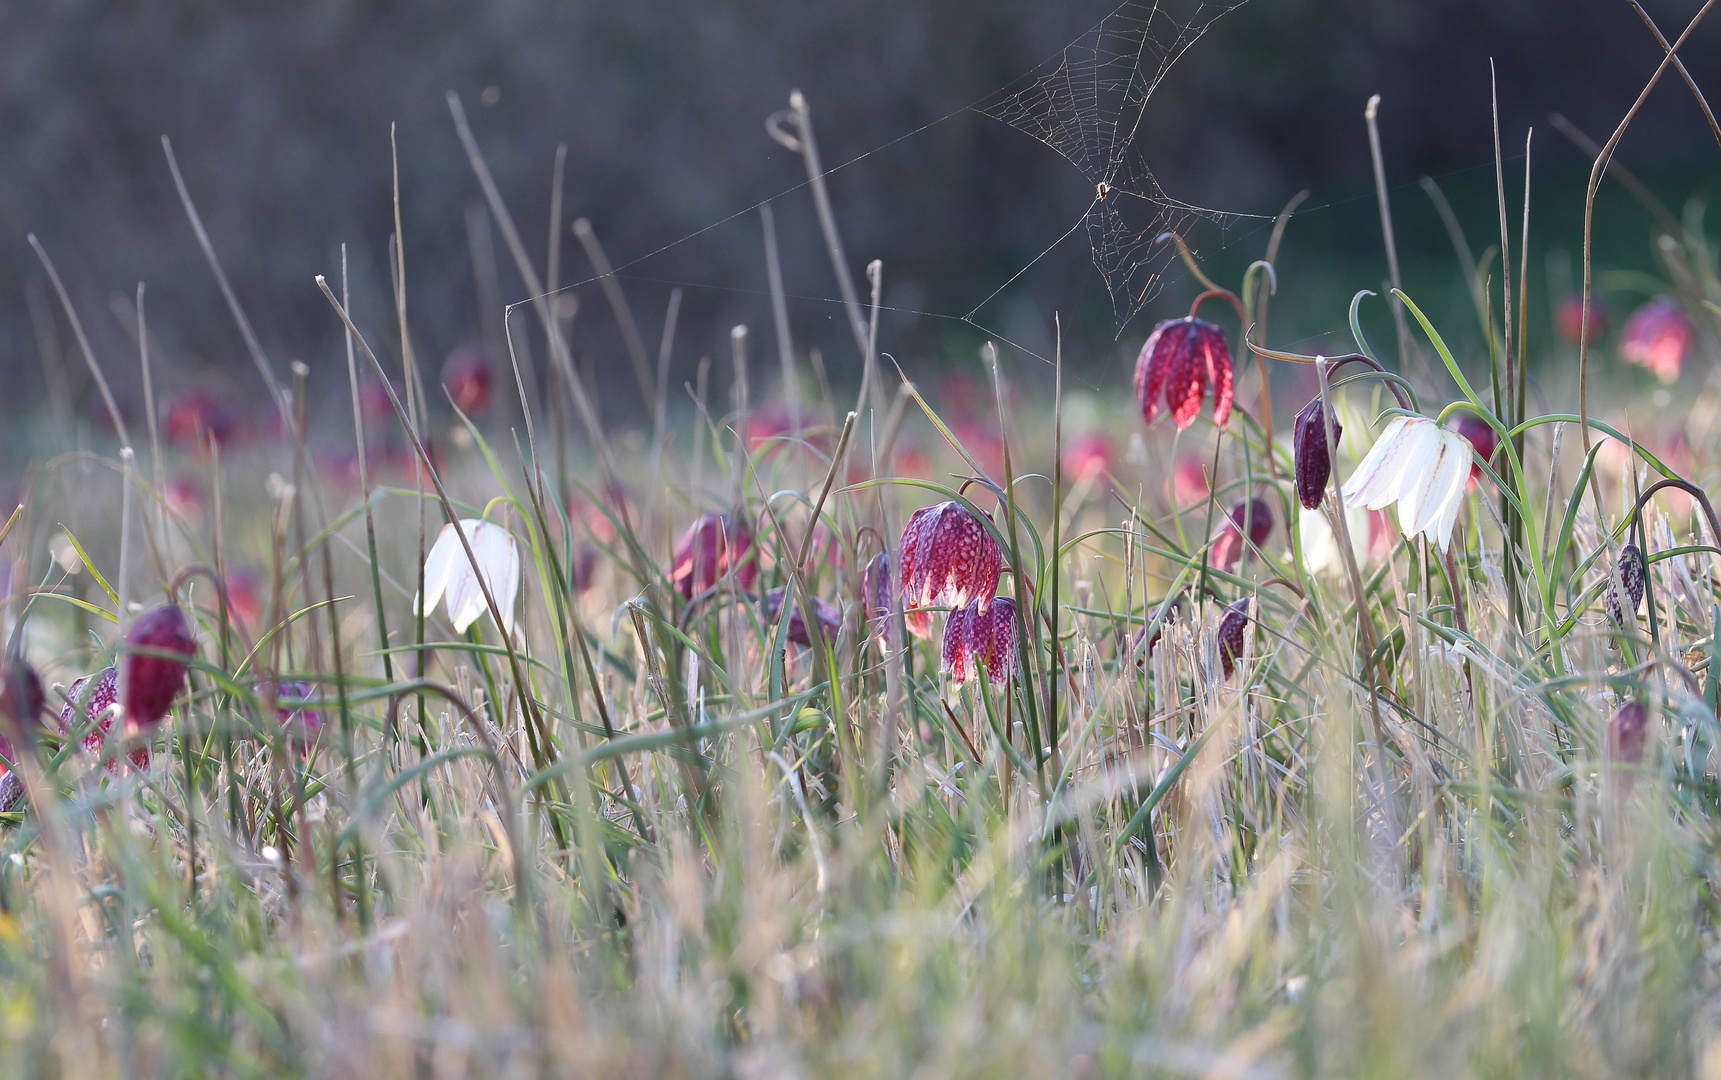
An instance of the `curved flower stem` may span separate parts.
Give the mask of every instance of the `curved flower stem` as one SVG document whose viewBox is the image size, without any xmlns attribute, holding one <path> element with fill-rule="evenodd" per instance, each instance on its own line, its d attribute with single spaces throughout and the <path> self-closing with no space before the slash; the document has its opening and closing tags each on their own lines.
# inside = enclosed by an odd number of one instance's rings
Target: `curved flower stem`
<svg viewBox="0 0 1721 1080">
<path fill-rule="evenodd" d="M 1183 261 L 1193 275 L 1206 289 L 1221 293 L 1228 293 L 1210 279 L 1200 268 L 1182 237 L 1175 231 L 1168 231 L 1155 238 L 1155 245 L 1170 241 L 1175 243 Z"/>
<path fill-rule="evenodd" d="M 1652 484 L 1641 492 L 1634 505 L 1632 515 L 1634 526 L 1638 526 L 1638 521 L 1642 508 L 1650 497 L 1662 489 L 1671 487 L 1684 491 L 1697 501 L 1705 516 L 1712 537 L 1721 543 L 1721 523 L 1713 506 L 1705 491 L 1691 482 L 1677 478 L 1665 478 Z"/>
<path fill-rule="evenodd" d="M 1258 355 L 1295 363 L 1316 364 L 1325 361 L 1328 376 L 1346 363 L 1360 363 L 1369 368 L 1386 382 L 1403 409 L 1419 412 L 1419 404 L 1409 383 L 1401 377 L 1389 372 L 1377 361 L 1364 353 L 1352 353 L 1331 357 L 1298 354 L 1268 349 L 1245 337 L 1245 345 Z"/>
</svg>

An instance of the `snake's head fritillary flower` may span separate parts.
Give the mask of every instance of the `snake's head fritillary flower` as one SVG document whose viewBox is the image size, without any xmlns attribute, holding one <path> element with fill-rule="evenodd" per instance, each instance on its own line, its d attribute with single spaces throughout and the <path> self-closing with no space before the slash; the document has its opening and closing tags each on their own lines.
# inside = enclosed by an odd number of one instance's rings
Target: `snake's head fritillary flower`
<svg viewBox="0 0 1721 1080">
<path fill-rule="evenodd" d="M 1425 417 L 1399 415 L 1391 421 L 1341 490 L 1346 501 L 1375 511 L 1397 502 L 1400 531 L 1408 538 L 1420 533 L 1443 551 L 1447 548 L 1470 473 L 1472 445 L 1464 436 Z"/>
<path fill-rule="evenodd" d="M 316 699 L 316 688 L 308 682 L 289 680 L 278 683 L 273 686 L 276 716 L 281 725 L 288 746 L 302 755 L 308 754 L 317 743 L 325 725 L 323 713 L 319 710 L 305 706 L 305 702 Z M 268 689 L 260 686 L 259 691 Z"/>
<path fill-rule="evenodd" d="M 940 606 L 959 608 L 974 602 L 982 612 L 993 600 L 1003 565 L 1002 553 L 985 524 L 958 502 L 949 501 L 915 511 L 906 525 L 899 546 L 899 584 L 905 608 L 910 609 L 909 630 L 923 638 L 930 630 L 930 616 L 924 609 Z"/>
<path fill-rule="evenodd" d="M 1228 513 L 1226 525 L 1214 548 L 1214 563 L 1227 572 L 1235 566 L 1245 550 L 1243 539 L 1245 533 L 1254 547 L 1259 548 L 1269 538 L 1273 525 L 1272 509 L 1265 500 L 1254 498 L 1238 501 Z"/>
<path fill-rule="evenodd" d="M 834 643 L 842 624 L 842 612 L 837 606 L 817 597 L 812 597 L 812 606 L 824 637 L 829 642 Z M 788 638 L 792 643 L 806 647 L 812 645 L 800 604 L 798 600 L 789 615 Z M 766 615 L 773 629 L 781 613 L 785 589 L 780 587 L 769 591 L 766 595 Z"/>
<path fill-rule="evenodd" d="M 1569 294 L 1560 301 L 1555 312 L 1555 329 L 1560 337 L 1571 344 L 1579 344 L 1584 332 L 1583 300 L 1581 294 Z M 1593 342 L 1606 333 L 1608 322 L 1608 314 L 1605 306 L 1599 297 L 1592 296 L 1590 309 L 1587 337 Z"/>
<path fill-rule="evenodd" d="M 1609 719 L 1607 726 L 1605 753 L 1608 761 L 1628 766 L 1641 766 L 1647 740 L 1649 715 L 1647 707 L 1641 701 L 1630 701 L 1618 708 Z M 1627 769 L 1615 778 L 1622 793 L 1629 794 L 1634 778 L 1634 771 Z"/>
<path fill-rule="evenodd" d="M 1162 400 L 1179 431 L 1189 428 L 1199 412 L 1201 401 L 1210 386 L 1214 396 L 1214 423 L 1222 430 L 1226 427 L 1233 397 L 1233 364 L 1224 332 L 1216 325 L 1191 317 L 1158 323 L 1140 352 L 1135 371 L 1135 389 L 1144 420 L 1150 424 L 1156 419 Z"/>
<path fill-rule="evenodd" d="M 1648 301 L 1629 316 L 1624 326 L 1620 344 L 1621 354 L 1628 362 L 1647 368 L 1665 383 L 1677 380 L 1686 353 L 1695 335 L 1693 325 L 1672 297 L 1662 296 Z"/>
<path fill-rule="evenodd" d="M 1473 446 L 1477 457 L 1493 466 L 1495 457 L 1498 452 L 1500 440 L 1495 429 L 1479 417 L 1468 413 L 1457 417 L 1454 428 Z M 1473 459 L 1469 475 L 1471 484 L 1477 483 L 1482 478 L 1482 468 L 1480 463 Z"/>
<path fill-rule="evenodd" d="M 59 726 L 64 735 L 71 736 L 82 726 L 86 717 L 94 723 L 81 741 L 86 752 L 99 756 L 114 721 L 113 707 L 119 702 L 119 671 L 111 666 L 92 676 L 86 676 L 74 681 L 66 693 L 68 701 L 59 714 Z M 148 747 L 139 747 L 131 752 L 130 758 L 136 769 L 146 770 L 151 762 Z M 117 761 L 109 761 L 107 766 L 109 773 L 118 776 L 119 768 Z"/>
<path fill-rule="evenodd" d="M 0 751 L 8 761 L 15 762 L 17 753 L 25 751 L 34 743 L 41 714 L 44 707 L 44 692 L 35 671 L 25 662 L 19 660 L 11 663 L 0 663 Z"/>
<path fill-rule="evenodd" d="M 169 603 L 153 609 L 139 617 L 128 632 L 120 682 L 120 700 L 124 708 L 127 733 L 148 729 L 161 722 L 185 684 L 189 659 L 195 654 L 195 641 L 189 619 L 177 604 Z"/>
<path fill-rule="evenodd" d="M 232 415 L 212 394 L 200 389 L 193 389 L 178 395 L 167 406 L 164 421 L 165 435 L 176 444 L 204 449 L 211 443 L 225 444 L 232 440 L 237 430 L 237 425 Z"/>
<path fill-rule="evenodd" d="M 1616 577 L 1609 581 L 1605 594 L 1605 605 L 1609 618 L 1615 626 L 1623 626 L 1625 622 L 1624 613 L 1628 610 L 1635 613 L 1643 600 L 1645 584 L 1645 561 L 1642 551 L 1634 544 L 1627 544 L 1622 549 L 1616 564 Z"/>
<path fill-rule="evenodd" d="M 517 545 L 506 528 L 482 519 L 460 519 L 459 526 L 471 548 L 473 558 L 469 560 L 453 524 L 445 524 L 427 556 L 424 569 L 424 611 L 429 611 L 445 599 L 447 616 L 456 633 L 463 633 L 489 609 L 483 589 L 487 584 L 503 620 L 503 631 L 512 634 L 514 626 L 513 612 L 519 585 L 520 565 Z M 482 576 L 482 585 L 473 565 L 474 559 Z"/>
<path fill-rule="evenodd" d="M 891 590 L 890 560 L 887 552 L 880 552 L 870 560 L 863 572 L 861 593 L 864 617 L 866 617 L 869 634 L 887 642 L 890 634 Z"/>
<path fill-rule="evenodd" d="M 1326 416 L 1321 397 L 1315 397 L 1301 410 L 1295 419 L 1293 437 L 1294 478 L 1299 501 L 1306 510 L 1317 510 L 1322 503 L 1331 471 L 1331 462 L 1325 426 Z M 1342 434 L 1342 426 L 1336 416 L 1332 420 L 1332 442 L 1335 448 Z"/>
<path fill-rule="evenodd" d="M 941 651 L 942 669 L 960 683 L 977 677 L 983 672 L 992 684 L 998 685 L 1007 681 L 1017 671 L 1016 626 L 1016 602 L 1008 597 L 993 599 L 984 609 L 975 602 L 952 611 L 947 621 Z"/>
<path fill-rule="evenodd" d="M 493 400 L 495 379 L 494 364 L 482 348 L 468 345 L 458 349 L 448 357 L 442 371 L 442 383 L 456 407 L 469 416 L 479 415 L 488 410 Z"/>
<path fill-rule="evenodd" d="M 1110 436 L 1103 432 L 1096 431 L 1079 435 L 1070 441 L 1062 452 L 1062 467 L 1066 477 L 1077 480 L 1101 477 L 1114 469 L 1116 458 L 1116 446 Z"/>
<path fill-rule="evenodd" d="M 710 589 L 732 571 L 741 589 L 750 590 L 757 575 L 758 564 L 751 533 L 744 520 L 726 513 L 708 511 L 695 521 L 678 542 L 673 554 L 671 577 L 672 583 L 685 600 Z"/>
<path fill-rule="evenodd" d="M 1245 647 L 1245 637 L 1249 620 L 1250 599 L 1245 597 L 1226 607 L 1217 629 L 1217 639 L 1224 678 L 1229 678 L 1234 670 L 1235 663 L 1243 654 Z"/>
</svg>

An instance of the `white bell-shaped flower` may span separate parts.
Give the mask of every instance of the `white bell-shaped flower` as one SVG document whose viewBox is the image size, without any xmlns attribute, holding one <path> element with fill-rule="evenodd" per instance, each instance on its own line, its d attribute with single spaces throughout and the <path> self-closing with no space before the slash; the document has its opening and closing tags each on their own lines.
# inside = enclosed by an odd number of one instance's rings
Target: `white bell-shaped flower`
<svg viewBox="0 0 1721 1080">
<path fill-rule="evenodd" d="M 483 588 L 452 525 L 444 525 L 427 557 L 424 570 L 425 610 L 430 610 L 446 597 L 446 613 L 455 631 L 462 634 L 488 610 Z M 513 632 L 513 612 L 519 585 L 520 563 L 516 544 L 510 533 L 501 526 L 481 519 L 462 519 L 459 524 L 469 543 L 478 567 L 496 602 L 506 632 Z"/>
<path fill-rule="evenodd" d="M 1400 529 L 1408 538 L 1420 533 L 1444 551 L 1448 545 L 1459 507 L 1462 503 L 1472 463 L 1472 444 L 1457 432 L 1445 428 L 1424 416 L 1396 416 L 1382 433 L 1342 490 L 1346 502 L 1376 511 L 1396 502 Z"/>
</svg>

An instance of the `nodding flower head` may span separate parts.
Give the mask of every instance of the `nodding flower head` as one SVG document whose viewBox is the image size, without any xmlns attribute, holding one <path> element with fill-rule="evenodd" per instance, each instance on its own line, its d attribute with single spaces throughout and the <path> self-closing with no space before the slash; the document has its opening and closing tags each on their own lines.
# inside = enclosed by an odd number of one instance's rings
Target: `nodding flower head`
<svg viewBox="0 0 1721 1080">
<path fill-rule="evenodd" d="M 502 619 L 504 632 L 513 633 L 513 613 L 519 585 L 520 566 L 517 545 L 506 527 L 481 519 L 461 519 L 459 524 L 473 555 L 469 558 L 452 523 L 444 525 L 426 558 L 424 569 L 425 601 L 421 610 L 429 611 L 446 598 L 446 612 L 455 633 L 463 633 L 489 609 L 484 589 L 487 585 Z M 482 574 L 482 584 L 473 566 Z"/>
<path fill-rule="evenodd" d="M 890 563 L 888 552 L 879 552 L 867 565 L 863 573 L 861 594 L 864 614 L 870 635 L 888 642 L 890 633 L 891 596 Z"/>
<path fill-rule="evenodd" d="M 1606 734 L 1606 757 L 1613 762 L 1631 765 L 1641 764 L 1644 755 L 1649 717 L 1647 707 L 1641 701 L 1632 701 L 1620 706 L 1609 719 Z"/>
<path fill-rule="evenodd" d="M 1331 461 L 1325 428 L 1326 416 L 1321 397 L 1316 397 L 1301 410 L 1295 419 L 1293 438 L 1294 478 L 1299 501 L 1305 509 L 1314 510 L 1320 508 L 1331 473 Z M 1332 420 L 1332 444 L 1336 447 L 1342 434 L 1342 427 L 1336 415 Z"/>
<path fill-rule="evenodd" d="M 442 370 L 442 383 L 456 407 L 469 416 L 478 415 L 488 410 L 493 400 L 494 388 L 494 366 L 483 348 L 468 345 L 459 349 L 450 355 Z"/>
<path fill-rule="evenodd" d="M 59 714 L 59 728 L 69 737 L 81 728 L 86 718 L 95 722 L 81 741 L 86 752 L 99 756 L 114 719 L 112 710 L 119 700 L 119 672 L 111 666 L 92 676 L 86 676 L 74 681 L 66 693 L 68 701 Z M 150 760 L 148 747 L 139 747 L 130 754 L 131 762 L 140 770 L 147 770 Z M 117 761 L 109 761 L 107 766 L 109 773 L 118 776 L 119 768 Z"/>
<path fill-rule="evenodd" d="M 125 709 L 126 731 L 135 732 L 160 724 L 185 683 L 188 661 L 195 653 L 195 641 L 189 620 L 177 604 L 167 603 L 140 616 L 127 635 L 121 680 L 120 700 Z"/>
<path fill-rule="evenodd" d="M 1623 627 L 1625 622 L 1624 613 L 1628 610 L 1635 614 L 1643 598 L 1645 585 L 1645 561 L 1642 551 L 1634 544 L 1626 544 L 1622 550 L 1616 564 L 1616 577 L 1610 580 L 1605 593 L 1605 605 L 1608 616 L 1614 625 Z"/>
<path fill-rule="evenodd" d="M 1375 511 L 1397 502 L 1399 526 L 1406 538 L 1421 534 L 1445 551 L 1465 491 L 1472 461 L 1472 445 L 1462 434 L 1442 427 L 1427 417 L 1399 415 L 1389 423 L 1341 491 L 1347 502 Z"/>
<path fill-rule="evenodd" d="M 750 590 L 756 578 L 758 567 L 752 534 L 744 519 L 712 511 L 704 514 L 689 527 L 677 544 L 673 554 L 671 581 L 685 600 L 710 589 L 732 572 L 741 590 Z"/>
<path fill-rule="evenodd" d="M 35 671 L 25 662 L 18 660 L 10 663 L 0 663 L 0 751 L 8 761 L 15 762 L 17 753 L 27 750 L 34 743 L 40 716 L 44 707 L 43 689 Z"/>
<path fill-rule="evenodd" d="M 286 743 L 292 750 L 306 756 L 317 743 L 324 727 L 324 716 L 320 710 L 304 707 L 304 703 L 316 697 L 316 688 L 308 682 L 288 680 L 273 685 L 276 716 L 281 725 Z M 258 685 L 259 693 L 267 693 L 268 685 Z"/>
<path fill-rule="evenodd" d="M 1224 678 L 1229 678 L 1233 671 L 1236 660 L 1242 656 L 1245 648 L 1245 638 L 1249 617 L 1250 598 L 1246 597 L 1226 607 L 1217 630 L 1217 639 Z"/>
<path fill-rule="evenodd" d="M 1628 362 L 1647 368 L 1664 382 L 1677 380 L 1686 353 L 1695 335 L 1693 325 L 1672 297 L 1660 296 L 1647 302 L 1631 314 L 1624 325 L 1620 345 L 1621 354 Z"/>
<path fill-rule="evenodd" d="M 1467 413 L 1456 418 L 1455 429 L 1474 447 L 1477 457 L 1493 466 L 1494 459 L 1499 449 L 1499 437 L 1495 429 L 1480 417 Z M 1476 483 L 1483 477 L 1481 464 L 1472 460 L 1469 476 L 1471 485 Z"/>
<path fill-rule="evenodd" d="M 1214 393 L 1214 423 L 1222 430 L 1226 427 L 1233 397 L 1233 370 L 1231 354 L 1223 332 L 1216 325 L 1191 317 L 1164 321 L 1157 325 L 1140 352 L 1135 371 L 1135 390 L 1145 421 L 1151 424 L 1157 417 L 1161 402 L 1170 410 L 1179 432 L 1192 425 L 1209 385 Z"/>
<path fill-rule="evenodd" d="M 899 545 L 899 584 L 906 609 L 923 609 L 939 606 L 960 607 L 974 602 L 982 612 L 993 600 L 1003 565 L 1002 553 L 985 525 L 957 501 L 949 501 L 915 511 L 906 526 Z M 930 613 L 911 610 L 908 625 L 914 635 L 925 638 L 930 632 Z"/>
<path fill-rule="evenodd" d="M 1214 548 L 1214 563 L 1227 572 L 1236 565 L 1245 549 L 1243 538 L 1246 533 L 1251 544 L 1258 549 L 1269 538 L 1273 525 L 1272 509 L 1265 500 L 1254 498 L 1238 501 L 1228 513 L 1226 525 Z"/>
<path fill-rule="evenodd" d="M 1578 344 L 1585 332 L 1582 295 L 1574 293 L 1566 296 L 1558 304 L 1555 315 L 1555 329 L 1561 338 L 1573 344 Z M 1588 324 L 1587 337 L 1592 342 L 1604 334 L 1608 325 L 1608 313 L 1600 297 L 1592 296 Z"/>
<path fill-rule="evenodd" d="M 231 415 L 214 396 L 203 390 L 193 389 L 178 395 L 167 407 L 164 425 L 166 436 L 176 444 L 203 448 L 211 443 L 226 444 L 234 437 L 237 426 Z"/>
<path fill-rule="evenodd" d="M 837 606 L 814 596 L 811 603 L 825 640 L 834 643 L 842 624 L 842 612 Z M 806 647 L 812 644 L 798 599 L 789 615 L 788 638 L 792 643 Z M 766 593 L 766 613 L 773 629 L 780 615 L 785 593 L 785 588 L 777 588 Z"/>
<path fill-rule="evenodd" d="M 1016 603 L 1012 598 L 995 598 L 984 609 L 976 602 L 952 611 L 947 621 L 941 651 L 941 668 L 959 683 L 978 677 L 983 671 L 992 684 L 998 685 L 1007 681 L 1017 671 L 1016 626 Z"/>
</svg>

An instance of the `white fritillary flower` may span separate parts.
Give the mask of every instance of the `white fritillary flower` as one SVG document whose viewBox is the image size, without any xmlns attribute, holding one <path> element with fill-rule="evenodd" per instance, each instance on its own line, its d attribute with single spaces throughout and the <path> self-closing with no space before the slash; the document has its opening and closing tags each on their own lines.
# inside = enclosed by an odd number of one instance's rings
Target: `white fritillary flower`
<svg viewBox="0 0 1721 1080">
<path fill-rule="evenodd" d="M 1400 529 L 1407 538 L 1420 533 L 1444 552 L 1465 493 L 1472 463 L 1472 445 L 1464 436 L 1425 417 L 1397 416 L 1389 423 L 1342 490 L 1346 502 L 1376 511 L 1396 502 Z"/>
<path fill-rule="evenodd" d="M 454 630 L 463 634 L 488 608 L 483 589 L 452 525 L 444 525 L 427 557 L 424 570 L 425 610 L 430 610 L 446 597 L 446 612 Z M 519 585 L 520 564 L 517 547 L 511 534 L 501 526 L 481 519 L 462 519 L 459 524 L 469 543 L 478 567 L 496 602 L 506 632 L 512 633 L 514 607 Z"/>
</svg>

